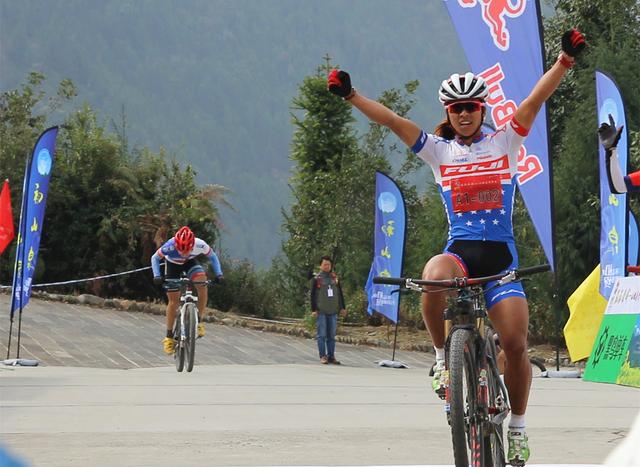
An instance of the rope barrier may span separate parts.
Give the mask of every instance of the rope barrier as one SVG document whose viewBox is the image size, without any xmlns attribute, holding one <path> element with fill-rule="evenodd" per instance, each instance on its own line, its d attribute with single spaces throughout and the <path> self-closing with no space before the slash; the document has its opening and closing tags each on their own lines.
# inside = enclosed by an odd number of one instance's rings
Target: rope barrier
<svg viewBox="0 0 640 467">
<path fill-rule="evenodd" d="M 55 282 L 40 284 L 34 284 L 30 287 L 34 288 L 38 288 L 51 286 L 66 285 L 85 282 L 125 275 L 150 269 L 152 268 L 149 266 L 128 271 L 106 275 L 83 279 Z M 11 289 L 13 286 L 0 285 L 0 289 Z"/>
</svg>

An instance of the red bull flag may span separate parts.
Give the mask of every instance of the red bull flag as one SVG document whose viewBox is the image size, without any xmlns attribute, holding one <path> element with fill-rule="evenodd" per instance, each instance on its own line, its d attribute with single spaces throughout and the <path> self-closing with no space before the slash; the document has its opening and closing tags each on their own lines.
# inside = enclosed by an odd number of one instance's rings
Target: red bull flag
<svg viewBox="0 0 640 467">
<path fill-rule="evenodd" d="M 501 127 L 510 121 L 518 106 L 528 95 L 544 72 L 544 61 L 538 1 L 528 0 L 444 0 L 473 73 L 483 76 L 489 88 L 489 94 L 486 103 L 490 110 L 490 115 L 496 128 Z M 551 163 L 548 146 L 546 109 L 544 105 L 530 130 L 529 135 L 518 156 L 518 185 L 549 263 L 555 268 L 555 254 L 551 183 Z"/>
</svg>

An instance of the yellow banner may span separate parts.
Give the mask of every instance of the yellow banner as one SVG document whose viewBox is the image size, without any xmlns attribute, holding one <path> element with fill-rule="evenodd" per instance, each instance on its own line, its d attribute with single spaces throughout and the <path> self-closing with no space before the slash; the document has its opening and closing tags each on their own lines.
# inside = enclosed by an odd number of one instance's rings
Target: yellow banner
<svg viewBox="0 0 640 467">
<path fill-rule="evenodd" d="M 570 317 L 564 328 L 565 339 L 571 360 L 576 361 L 589 358 L 594 341 L 598 333 L 607 303 L 606 299 L 599 293 L 600 273 L 600 265 L 598 265 L 569 298 L 567 302 L 570 312 Z"/>
</svg>

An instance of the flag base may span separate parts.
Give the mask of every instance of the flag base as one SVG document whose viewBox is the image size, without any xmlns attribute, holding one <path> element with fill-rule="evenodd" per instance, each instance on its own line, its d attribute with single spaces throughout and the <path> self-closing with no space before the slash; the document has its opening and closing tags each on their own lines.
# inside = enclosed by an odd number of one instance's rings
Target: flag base
<svg viewBox="0 0 640 467">
<path fill-rule="evenodd" d="M 38 360 L 28 359 L 6 359 L 1 362 L 5 365 L 12 366 L 36 366 L 40 365 Z"/>
<path fill-rule="evenodd" d="M 382 360 L 377 362 L 379 366 L 383 367 L 398 368 L 409 368 L 409 366 L 403 362 L 391 360 Z"/>
<path fill-rule="evenodd" d="M 553 370 L 549 370 L 541 373 L 540 377 L 547 378 L 581 378 L 581 374 L 580 370 L 565 370 L 557 371 Z"/>
</svg>

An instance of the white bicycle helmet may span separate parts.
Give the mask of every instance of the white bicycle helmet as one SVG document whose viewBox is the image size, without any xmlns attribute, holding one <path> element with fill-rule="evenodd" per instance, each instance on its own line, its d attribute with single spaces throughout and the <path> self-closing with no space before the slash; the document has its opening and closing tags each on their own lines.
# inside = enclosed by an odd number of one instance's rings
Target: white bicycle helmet
<svg viewBox="0 0 640 467">
<path fill-rule="evenodd" d="M 484 100 L 488 94 L 487 86 L 483 78 L 467 71 L 463 76 L 457 73 L 453 74 L 447 79 L 442 81 L 439 91 L 439 101 L 445 105 L 455 101 L 470 99 Z"/>
</svg>

